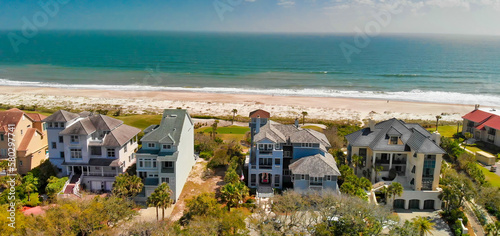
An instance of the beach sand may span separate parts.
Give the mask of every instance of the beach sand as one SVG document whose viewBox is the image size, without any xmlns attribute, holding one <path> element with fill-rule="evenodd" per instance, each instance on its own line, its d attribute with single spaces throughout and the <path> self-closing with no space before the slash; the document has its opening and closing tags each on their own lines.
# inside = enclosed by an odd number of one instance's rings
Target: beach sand
<svg viewBox="0 0 500 236">
<path fill-rule="evenodd" d="M 20 87 L 0 86 L 0 103 L 12 105 L 36 105 L 51 108 L 57 107 L 76 108 L 85 110 L 94 109 L 99 106 L 112 106 L 121 107 L 123 112 L 140 114 L 145 113 L 160 112 L 164 109 L 181 107 L 188 110 L 193 115 L 230 116 L 233 109 L 237 109 L 240 116 L 248 116 L 249 112 L 259 108 L 270 112 L 271 116 L 284 117 L 297 117 L 304 111 L 308 112 L 307 118 L 335 120 L 357 120 L 368 119 L 383 120 L 391 118 L 408 119 L 435 120 L 435 115 L 441 115 L 443 121 L 459 121 L 463 115 L 474 109 L 474 105 L 427 103 L 396 101 L 342 98 L 320 97 L 302 97 L 261 95 L 204 93 L 161 91 L 134 91 L 82 90 L 41 87 Z"/>
</svg>

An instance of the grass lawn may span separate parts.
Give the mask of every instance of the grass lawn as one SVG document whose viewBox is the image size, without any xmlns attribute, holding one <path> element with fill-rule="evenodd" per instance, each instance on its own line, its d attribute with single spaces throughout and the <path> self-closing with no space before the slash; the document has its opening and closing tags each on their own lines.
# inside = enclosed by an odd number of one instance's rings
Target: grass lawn
<svg viewBox="0 0 500 236">
<path fill-rule="evenodd" d="M 440 136 L 447 137 L 451 137 L 455 134 L 457 130 L 457 126 L 451 125 L 447 125 L 449 126 L 439 126 L 438 128 L 438 132 L 442 135 Z M 435 128 L 428 128 L 427 130 L 432 133 L 433 132 L 435 131 Z"/>
<path fill-rule="evenodd" d="M 311 129 L 319 132 L 323 132 L 323 129 L 317 126 L 311 125 L 307 125 L 309 126 L 302 126 L 301 128 L 307 129 Z"/>
<path fill-rule="evenodd" d="M 487 168 L 480 166 L 480 168 L 484 174 L 485 175 L 485 179 L 492 184 L 492 186 L 500 187 L 500 176 L 495 173 L 491 172 Z"/>
<path fill-rule="evenodd" d="M 238 134 L 243 135 L 247 133 L 250 129 L 249 127 L 235 126 L 230 126 L 226 127 L 218 127 L 217 130 L 217 134 Z M 212 131 L 212 127 L 202 127 L 204 128 L 197 129 L 196 132 L 200 132 L 209 133 Z"/>
<path fill-rule="evenodd" d="M 163 115 L 127 115 L 125 116 L 119 116 L 115 117 L 111 116 L 112 117 L 123 121 L 125 123 L 124 124 L 132 126 L 140 129 L 143 130 L 149 126 L 152 125 L 156 125 L 160 124 L 162 116 Z"/>
</svg>

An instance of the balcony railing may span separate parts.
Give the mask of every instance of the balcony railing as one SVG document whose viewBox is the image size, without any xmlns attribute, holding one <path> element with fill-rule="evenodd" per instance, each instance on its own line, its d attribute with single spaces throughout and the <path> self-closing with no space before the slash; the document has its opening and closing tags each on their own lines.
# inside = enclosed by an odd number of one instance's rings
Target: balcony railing
<svg viewBox="0 0 500 236">
<path fill-rule="evenodd" d="M 259 150 L 259 154 L 264 155 L 268 155 L 272 154 L 273 150 Z"/>
<path fill-rule="evenodd" d="M 267 165 L 259 164 L 259 168 L 262 169 L 272 169 L 272 165 Z"/>
<path fill-rule="evenodd" d="M 86 176 L 96 176 L 111 177 L 115 177 L 117 174 L 116 173 L 104 172 L 105 173 L 99 172 L 84 172 L 83 175 Z"/>
</svg>

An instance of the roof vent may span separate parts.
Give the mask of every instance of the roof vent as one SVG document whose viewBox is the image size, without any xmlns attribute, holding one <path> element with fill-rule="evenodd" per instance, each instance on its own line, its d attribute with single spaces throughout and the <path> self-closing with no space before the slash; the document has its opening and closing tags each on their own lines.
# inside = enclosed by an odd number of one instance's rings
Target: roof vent
<svg viewBox="0 0 500 236">
<path fill-rule="evenodd" d="M 170 117 L 177 117 L 177 115 L 175 114 L 171 114 Z"/>
</svg>

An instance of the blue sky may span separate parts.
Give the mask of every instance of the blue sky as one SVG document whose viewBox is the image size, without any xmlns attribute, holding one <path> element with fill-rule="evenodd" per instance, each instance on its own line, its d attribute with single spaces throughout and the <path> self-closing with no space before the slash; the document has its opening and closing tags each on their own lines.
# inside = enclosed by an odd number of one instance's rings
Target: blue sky
<svg viewBox="0 0 500 236">
<path fill-rule="evenodd" d="M 66 4 L 58 4 L 60 8 L 53 17 L 49 16 L 47 24 L 39 28 L 48 30 L 57 29 L 153 30 L 218 31 L 284 32 L 352 33 L 358 31 L 367 32 L 371 27 L 381 33 L 436 33 L 459 34 L 487 34 L 500 35 L 500 0 L 215 0 L 221 10 L 217 11 L 213 0 L 151 0 L 147 1 L 133 0 L 65 0 Z M 23 27 L 23 18 L 33 21 L 33 17 L 42 11 L 42 7 L 35 0 L 27 1 L 10 1 L 0 0 L 0 29 L 19 30 Z M 56 2 L 59 0 L 40 0 L 44 2 Z M 377 15 L 382 16 L 383 21 L 377 21 Z"/>
</svg>

